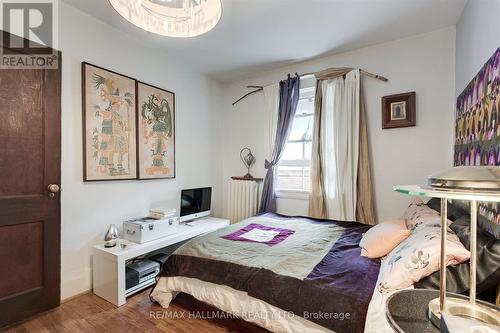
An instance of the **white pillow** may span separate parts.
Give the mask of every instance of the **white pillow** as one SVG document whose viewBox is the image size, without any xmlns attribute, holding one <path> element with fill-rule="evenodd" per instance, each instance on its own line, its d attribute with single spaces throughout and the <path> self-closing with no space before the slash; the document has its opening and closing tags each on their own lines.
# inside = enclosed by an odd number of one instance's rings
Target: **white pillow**
<svg viewBox="0 0 500 333">
<path fill-rule="evenodd" d="M 423 278 L 439 270 L 440 264 L 440 240 L 441 234 L 439 222 L 437 223 L 429 223 L 421 225 L 415 228 L 411 235 L 397 246 L 382 262 L 380 273 L 380 281 L 378 287 L 379 291 L 383 293 L 399 289 L 406 288 Z M 462 244 L 454 232 L 448 228 L 446 246 L 446 265 L 462 263 L 470 258 L 470 253 Z"/>
</svg>

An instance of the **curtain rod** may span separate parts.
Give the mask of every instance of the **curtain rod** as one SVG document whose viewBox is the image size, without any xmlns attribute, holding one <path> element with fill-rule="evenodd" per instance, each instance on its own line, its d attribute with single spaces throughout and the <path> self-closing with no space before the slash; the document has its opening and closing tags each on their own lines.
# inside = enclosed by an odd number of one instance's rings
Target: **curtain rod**
<svg viewBox="0 0 500 333">
<path fill-rule="evenodd" d="M 247 88 L 254 88 L 254 90 L 247 93 L 231 104 L 234 106 L 235 105 L 242 100 L 250 95 L 263 90 L 263 86 L 252 85 L 248 85 Z M 360 73 L 367 76 L 371 77 L 384 82 L 387 82 L 388 80 L 386 77 L 379 75 L 374 74 L 369 72 L 362 69 L 360 69 Z M 297 76 L 302 77 L 311 76 L 317 74 L 314 72 L 307 72 L 309 73 L 304 73 L 299 75 L 296 73 Z"/>
<path fill-rule="evenodd" d="M 386 77 L 379 75 L 374 74 L 369 72 L 362 69 L 360 69 L 360 73 L 367 76 L 377 79 L 384 82 L 387 82 L 388 80 Z M 314 72 L 308 72 L 310 73 L 305 73 L 298 76 L 301 77 L 302 77 L 314 75 L 317 74 Z"/>
</svg>

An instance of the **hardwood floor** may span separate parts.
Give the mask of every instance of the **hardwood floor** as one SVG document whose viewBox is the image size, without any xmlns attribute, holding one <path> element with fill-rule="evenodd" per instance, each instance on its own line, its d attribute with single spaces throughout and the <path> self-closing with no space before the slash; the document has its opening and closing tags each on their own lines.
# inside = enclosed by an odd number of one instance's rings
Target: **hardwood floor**
<svg viewBox="0 0 500 333">
<path fill-rule="evenodd" d="M 64 303 L 59 307 L 13 326 L 6 328 L 3 332 L 14 333 L 38 332 L 155 332 L 182 333 L 186 332 L 205 333 L 234 332 L 250 333 L 260 333 L 269 331 L 237 319 L 204 319 L 208 313 L 216 310 L 195 300 L 191 296 L 180 294 L 167 310 L 156 304 L 150 303 L 149 296 L 149 289 L 127 299 L 127 303 L 123 306 L 118 308 L 104 300 L 90 293 L 79 296 Z"/>
</svg>

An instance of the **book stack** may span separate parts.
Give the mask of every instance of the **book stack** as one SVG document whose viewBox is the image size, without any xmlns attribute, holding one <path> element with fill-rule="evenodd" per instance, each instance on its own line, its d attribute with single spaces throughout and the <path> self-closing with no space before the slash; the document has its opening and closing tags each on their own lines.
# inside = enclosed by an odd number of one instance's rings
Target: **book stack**
<svg viewBox="0 0 500 333">
<path fill-rule="evenodd" d="M 153 208 L 151 209 L 150 209 L 148 217 L 150 218 L 159 220 L 160 219 L 164 219 L 174 217 L 176 216 L 176 209 L 155 208 Z"/>
</svg>

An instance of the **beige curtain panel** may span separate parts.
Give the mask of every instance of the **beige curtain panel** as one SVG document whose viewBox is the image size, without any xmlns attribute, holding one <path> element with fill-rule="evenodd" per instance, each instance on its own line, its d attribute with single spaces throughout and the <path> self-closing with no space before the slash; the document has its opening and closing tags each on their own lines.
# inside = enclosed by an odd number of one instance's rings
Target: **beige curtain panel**
<svg viewBox="0 0 500 333">
<path fill-rule="evenodd" d="M 311 192 L 309 204 L 309 215 L 313 217 L 343 220 L 356 220 L 368 224 L 376 224 L 376 219 L 367 136 L 366 119 L 359 69 L 345 68 L 331 68 L 315 74 L 316 78 L 315 116 L 314 125 L 311 168 Z"/>
</svg>

